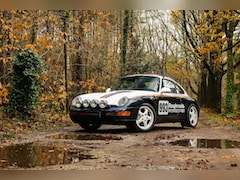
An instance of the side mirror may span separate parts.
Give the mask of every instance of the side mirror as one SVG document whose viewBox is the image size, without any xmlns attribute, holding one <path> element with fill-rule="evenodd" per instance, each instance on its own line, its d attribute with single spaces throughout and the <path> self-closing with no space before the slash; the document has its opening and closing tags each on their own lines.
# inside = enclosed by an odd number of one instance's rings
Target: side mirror
<svg viewBox="0 0 240 180">
<path fill-rule="evenodd" d="M 110 92 L 111 90 L 111 88 L 107 88 L 106 91 L 106 92 Z"/>
<path fill-rule="evenodd" d="M 171 93 L 171 89 L 166 87 L 163 87 L 160 92 L 163 93 Z"/>
</svg>

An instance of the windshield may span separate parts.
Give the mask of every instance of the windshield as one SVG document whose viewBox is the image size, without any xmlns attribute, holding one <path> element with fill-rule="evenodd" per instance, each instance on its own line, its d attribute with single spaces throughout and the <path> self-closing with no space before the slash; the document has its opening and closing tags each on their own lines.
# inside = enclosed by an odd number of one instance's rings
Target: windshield
<svg viewBox="0 0 240 180">
<path fill-rule="evenodd" d="M 130 76 L 132 77 L 127 77 L 123 78 L 117 83 L 115 87 L 113 87 L 113 90 L 140 90 L 151 91 L 158 92 L 159 90 L 159 79 L 158 77 L 144 76 Z"/>
</svg>

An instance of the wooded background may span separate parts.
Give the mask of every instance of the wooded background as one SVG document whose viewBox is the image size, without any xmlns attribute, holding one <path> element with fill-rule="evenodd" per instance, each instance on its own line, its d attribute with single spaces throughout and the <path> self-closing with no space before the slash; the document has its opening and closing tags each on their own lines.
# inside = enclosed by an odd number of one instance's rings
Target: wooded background
<svg viewBox="0 0 240 180">
<path fill-rule="evenodd" d="M 12 61 L 20 49 L 31 49 L 40 56 L 44 63 L 44 73 L 39 79 L 42 84 L 42 93 L 40 99 L 40 111 L 45 112 L 52 110 L 57 111 L 66 111 L 72 98 L 78 94 L 88 92 L 103 91 L 114 84 L 119 77 L 129 74 L 142 73 L 154 73 L 172 77 L 185 87 L 189 94 L 197 99 L 202 107 L 206 107 L 227 113 L 239 112 L 240 102 L 240 27 L 239 23 L 240 17 L 240 10 L 219 11 L 215 10 L 192 10 L 170 11 L 157 10 L 153 11 L 139 10 L 110 10 L 106 11 L 92 10 L 68 10 L 46 11 L 38 10 L 34 11 L 16 10 L 5 10 L 0 12 L 0 93 L 1 105 L 4 106 L 8 100 L 8 91 L 12 70 Z"/>
</svg>

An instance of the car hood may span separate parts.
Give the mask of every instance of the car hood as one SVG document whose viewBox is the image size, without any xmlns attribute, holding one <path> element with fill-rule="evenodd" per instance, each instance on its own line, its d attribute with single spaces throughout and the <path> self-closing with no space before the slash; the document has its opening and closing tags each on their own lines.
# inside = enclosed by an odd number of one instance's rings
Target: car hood
<svg viewBox="0 0 240 180">
<path fill-rule="evenodd" d="M 118 101 L 123 97 L 128 97 L 130 99 L 137 98 L 135 97 L 148 96 L 154 96 L 158 94 L 158 92 L 145 91 L 133 90 L 116 90 L 118 91 L 113 91 L 101 93 L 92 93 L 80 95 L 77 97 L 80 97 L 82 100 L 83 101 L 86 99 L 92 100 L 95 99 L 99 101 L 102 100 L 102 99 L 107 101 L 108 103 L 108 105 L 118 105 Z"/>
</svg>

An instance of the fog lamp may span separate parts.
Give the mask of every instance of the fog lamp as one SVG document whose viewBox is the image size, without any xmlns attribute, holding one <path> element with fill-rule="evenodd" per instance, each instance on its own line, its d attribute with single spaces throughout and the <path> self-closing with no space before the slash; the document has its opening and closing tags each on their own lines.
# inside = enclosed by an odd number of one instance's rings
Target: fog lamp
<svg viewBox="0 0 240 180">
<path fill-rule="evenodd" d="M 105 108 L 107 105 L 107 101 L 105 100 L 101 100 L 99 103 L 99 107 L 101 108 Z"/>
<path fill-rule="evenodd" d="M 98 104 L 98 101 L 94 99 L 90 101 L 90 105 L 92 108 L 96 108 Z"/>
<path fill-rule="evenodd" d="M 85 99 L 83 102 L 83 107 L 87 108 L 88 106 L 89 108 L 90 103 L 88 99 Z"/>
</svg>

